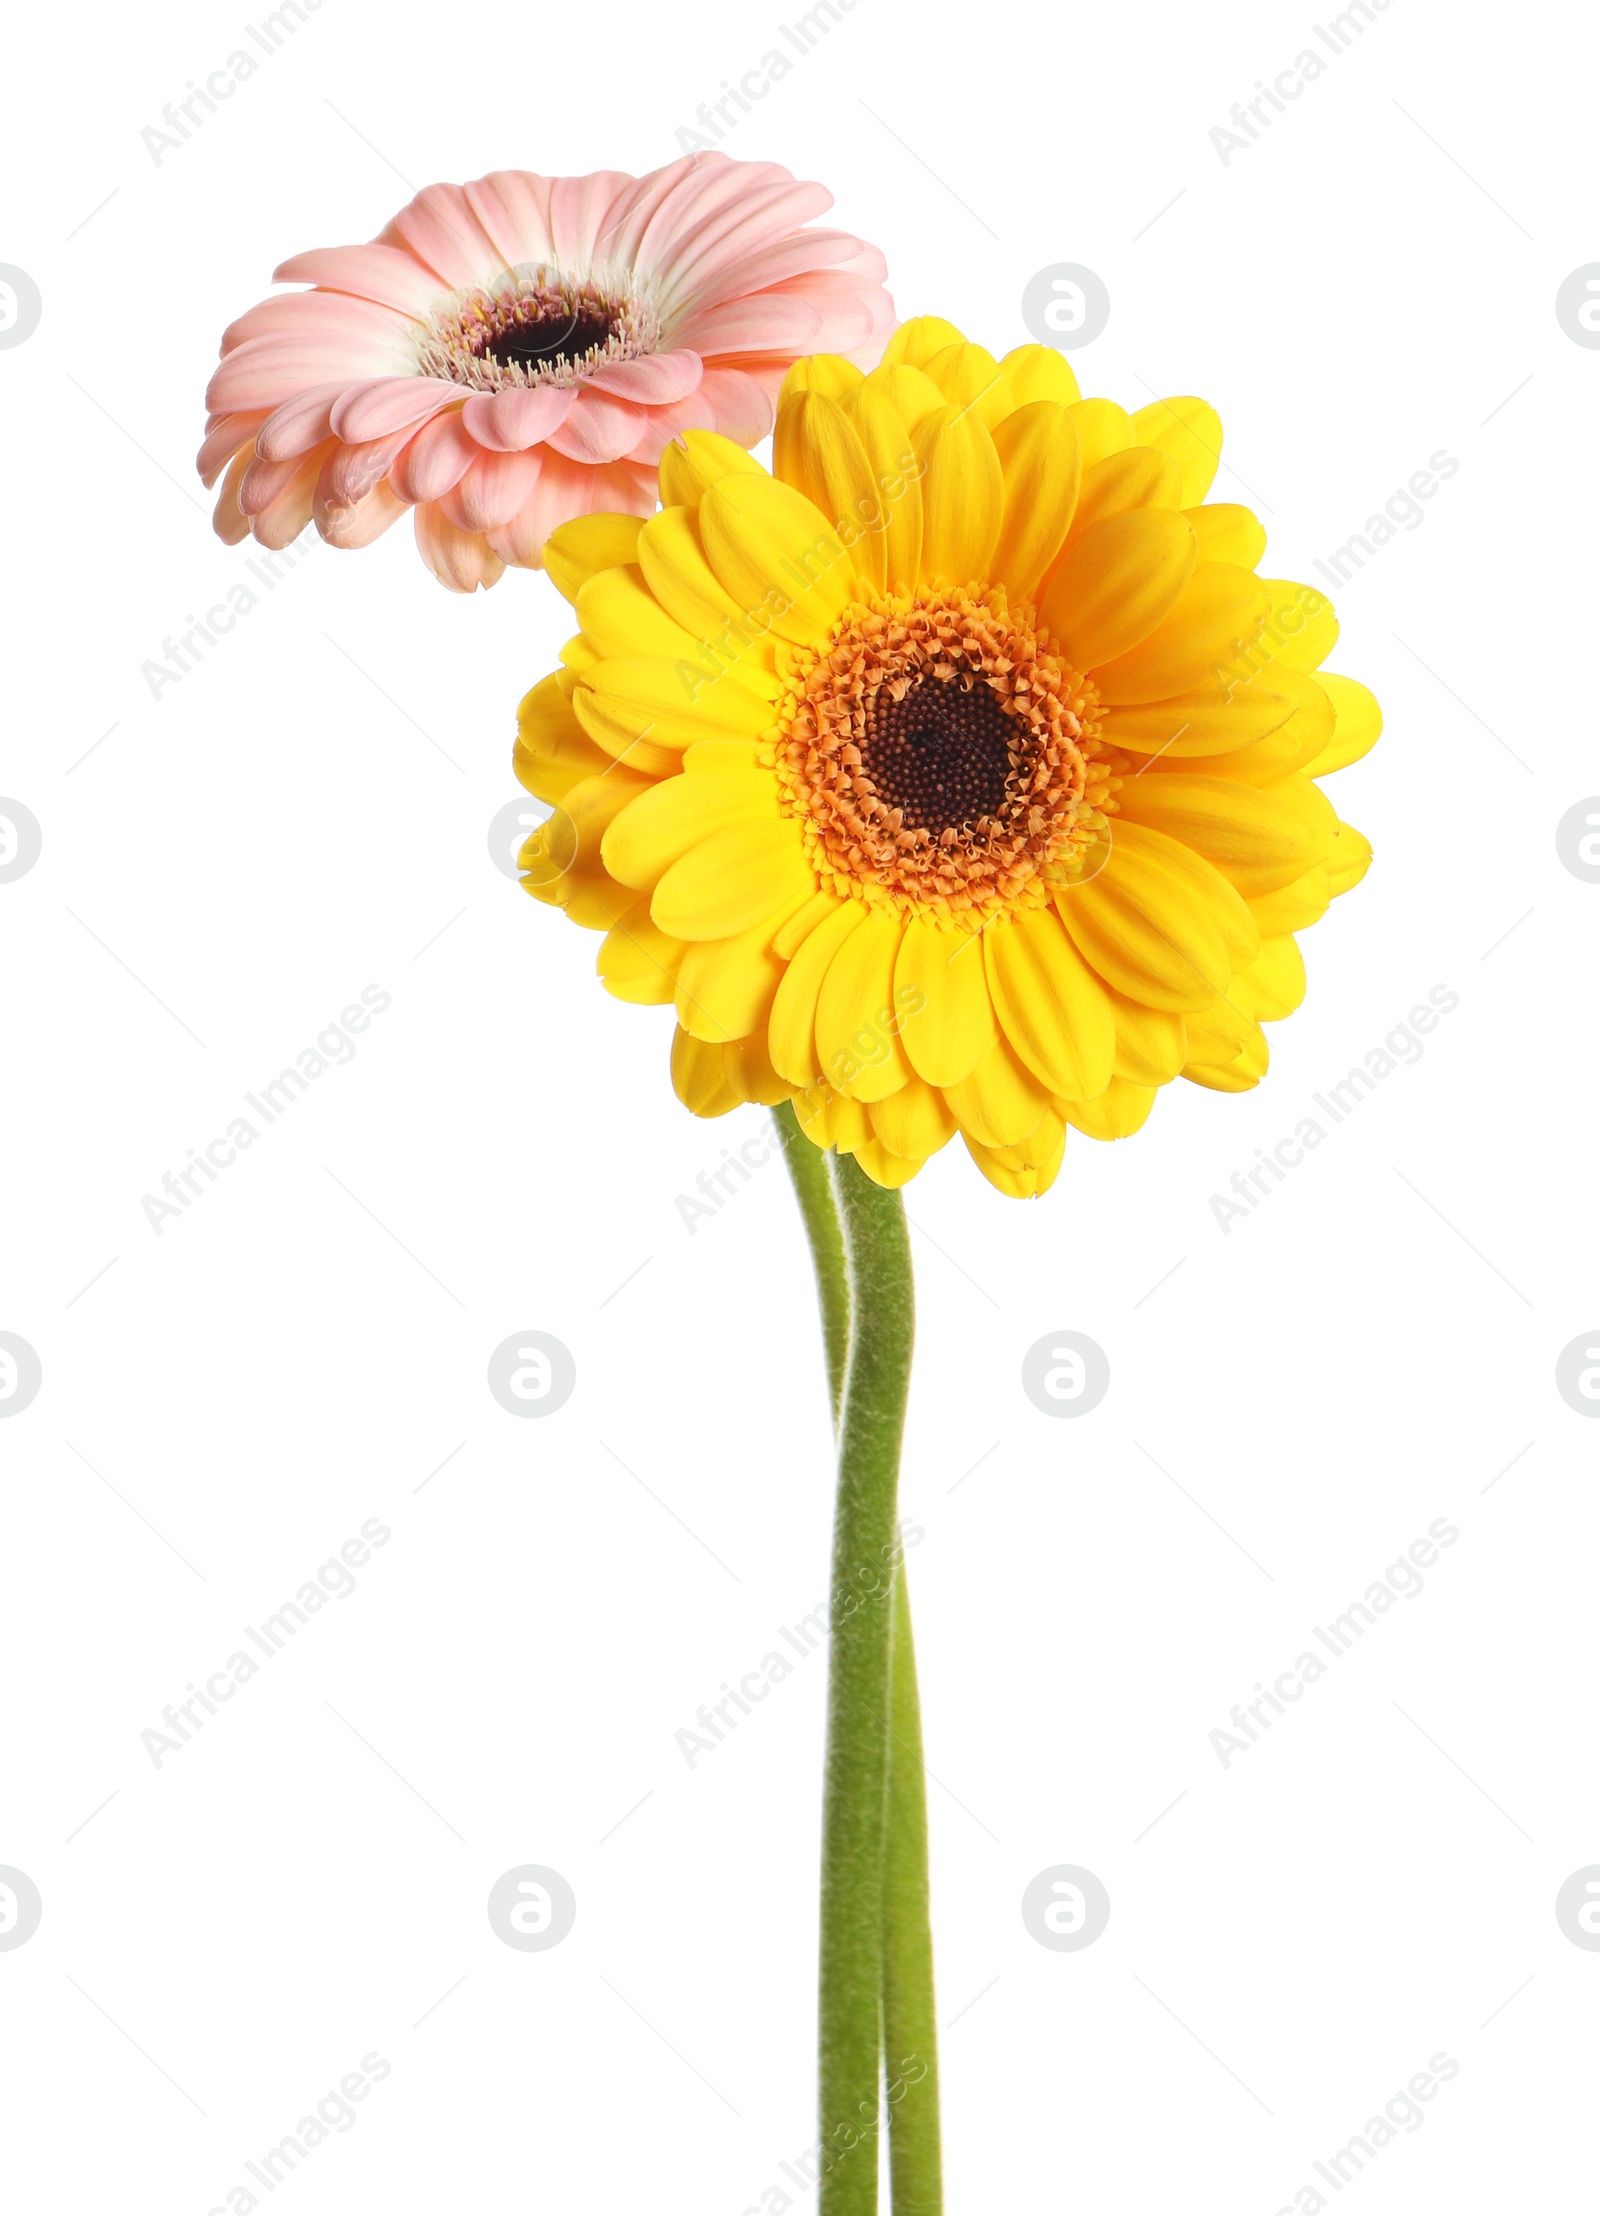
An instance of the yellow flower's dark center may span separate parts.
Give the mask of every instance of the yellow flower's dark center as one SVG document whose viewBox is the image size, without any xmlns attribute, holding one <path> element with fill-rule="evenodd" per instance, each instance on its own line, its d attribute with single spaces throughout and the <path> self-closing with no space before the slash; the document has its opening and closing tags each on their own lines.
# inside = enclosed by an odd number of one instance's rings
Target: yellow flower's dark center
<svg viewBox="0 0 1600 2216">
<path fill-rule="evenodd" d="M 1026 606 L 1012 610 L 1002 589 L 981 584 L 859 602 L 846 610 L 825 643 L 800 655 L 793 666 L 775 759 L 784 803 L 800 818 L 809 857 L 821 880 L 838 891 L 972 930 L 1000 911 L 1038 904 L 1078 871 L 1112 804 L 1100 749 L 1096 689 L 1056 652 Z"/>
<path fill-rule="evenodd" d="M 899 811 L 903 828 L 928 831 L 936 840 L 946 830 L 973 830 L 1000 813 L 1026 734 L 987 685 L 966 688 L 922 675 L 899 699 L 874 694 L 861 747 L 861 766 L 887 810 Z"/>
</svg>

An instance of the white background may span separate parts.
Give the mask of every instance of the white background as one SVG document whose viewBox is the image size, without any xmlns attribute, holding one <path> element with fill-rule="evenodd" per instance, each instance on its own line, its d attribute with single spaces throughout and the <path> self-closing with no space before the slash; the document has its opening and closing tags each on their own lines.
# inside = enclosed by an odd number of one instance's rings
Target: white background
<svg viewBox="0 0 1600 2216">
<path fill-rule="evenodd" d="M 0 1434 L 5 1767 L 0 1858 L 38 1883 L 44 1923 L 0 1964 L 0 2070 L 18 2209 L 205 2215 L 366 2054 L 393 2071 L 279 2192 L 296 2211 L 643 2210 L 713 2216 L 810 2204 L 779 2168 L 809 2143 L 823 1663 L 814 1658 L 691 1772 L 673 1737 L 824 1594 L 831 1477 L 811 1288 L 791 1196 L 775 1162 L 691 1238 L 675 1199 L 763 1121 L 692 1122 L 666 1085 L 668 1014 L 616 1005 L 592 979 L 595 941 L 529 902 L 489 860 L 518 697 L 553 662 L 568 616 L 547 580 L 518 572 L 470 602 L 434 585 L 403 528 L 360 556 L 316 551 L 191 674 L 153 701 L 140 664 L 244 575 L 190 474 L 217 337 L 291 251 L 371 236 L 417 186 L 503 167 L 644 170 L 675 157 L 677 129 L 776 42 L 760 10 L 324 7 L 159 166 L 139 133 L 242 41 L 228 7 L 32 11 L 11 26 L 1 256 L 37 279 L 45 320 L 1 365 L 8 717 L 1 789 L 40 818 L 44 857 L 0 896 L 8 1064 L 0 1323 L 39 1350 L 44 1389 Z M 926 1707 L 951 2209 L 1275 2212 L 1436 2053 L 1460 2072 L 1349 2189 L 1365 2211 L 1563 2206 L 1591 2170 L 1599 1962 L 1557 1929 L 1556 1886 L 1599 1855 L 1596 1429 L 1557 1396 L 1556 1355 L 1600 1319 L 1592 1165 L 1596 888 L 1560 866 L 1555 824 L 1600 785 L 1591 691 L 1595 378 L 1552 311 L 1557 284 L 1600 253 L 1592 199 L 1594 34 L 1548 13 L 1394 4 L 1228 164 L 1207 134 L 1314 41 L 1294 7 L 903 11 L 862 0 L 723 143 L 829 183 L 841 222 L 884 246 L 901 312 L 941 311 L 999 351 L 1023 339 L 1021 289 L 1044 263 L 1087 263 L 1111 288 L 1110 328 L 1075 361 L 1086 392 L 1207 395 L 1229 434 L 1219 497 L 1258 500 L 1276 573 L 1306 577 L 1442 447 L 1460 470 L 1340 595 L 1342 667 L 1381 695 L 1388 736 L 1335 792 L 1378 851 L 1371 878 L 1305 939 L 1311 991 L 1248 1097 L 1169 1087 L 1144 1134 L 1114 1149 L 1078 1139 L 1044 1203 L 1004 1202 L 953 1147 L 909 1189 L 922 1305 L 904 1483 Z M 140 1737 L 373 1516 L 393 1532 L 356 1584 L 158 1771 Z M 1224 1771 L 1207 1738 L 1440 1516 L 1460 1540 L 1268 1736 Z M 157 1237 L 140 1205 L 370 983 L 393 996 L 358 1047 Z M 1227 1237 L 1208 1203 L 1439 984 L 1460 1008 Z M 517 1422 L 485 1390 L 489 1351 L 533 1327 L 573 1349 L 578 1390 L 548 1421 Z M 568 1877 L 579 1917 L 557 1950 L 513 1953 L 488 1928 L 488 1886 L 527 1861 Z M 1112 1389 L 1083 1421 L 1052 1421 L 1019 1388 L 1025 1350 L 1068 1327 L 1106 1348 Z M 1018 1913 L 1027 1880 L 1064 1861 L 1100 1874 L 1112 1923 L 1090 1952 L 1046 1952 Z"/>
</svg>

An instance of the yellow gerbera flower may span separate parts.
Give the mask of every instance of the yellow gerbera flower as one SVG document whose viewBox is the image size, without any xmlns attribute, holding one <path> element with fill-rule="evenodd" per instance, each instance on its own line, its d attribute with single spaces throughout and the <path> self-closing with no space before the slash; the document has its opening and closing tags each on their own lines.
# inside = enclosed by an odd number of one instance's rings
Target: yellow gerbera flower
<svg viewBox="0 0 1600 2216">
<path fill-rule="evenodd" d="M 556 813 L 522 850 L 527 890 L 604 936 L 597 968 L 618 999 L 676 1006 L 673 1085 L 697 1115 L 792 1099 L 806 1134 L 896 1187 L 958 1132 L 989 1181 L 1019 1198 L 1044 1192 L 1058 1171 L 1067 1127 L 1101 1140 L 1132 1134 L 1174 1076 L 1225 1092 L 1253 1088 L 1268 1064 L 1262 1027 L 1298 1006 L 1306 980 L 1295 936 L 1367 871 L 1370 846 L 1337 816 L 1315 780 L 1365 754 L 1382 727 L 1376 700 L 1353 680 L 1320 672 L 1338 634 L 1330 603 L 1314 588 L 1257 576 L 1266 534 L 1247 507 L 1206 502 L 1222 444 L 1215 411 L 1190 397 L 1138 409 L 1082 397 L 1062 355 L 1034 344 L 997 359 L 938 318 L 904 324 L 871 374 L 828 355 L 796 364 L 780 395 L 771 474 L 732 441 L 693 430 L 663 455 L 659 515 L 585 517 L 554 534 L 545 561 L 581 625 L 554 672 L 522 702 L 516 773 Z"/>
</svg>

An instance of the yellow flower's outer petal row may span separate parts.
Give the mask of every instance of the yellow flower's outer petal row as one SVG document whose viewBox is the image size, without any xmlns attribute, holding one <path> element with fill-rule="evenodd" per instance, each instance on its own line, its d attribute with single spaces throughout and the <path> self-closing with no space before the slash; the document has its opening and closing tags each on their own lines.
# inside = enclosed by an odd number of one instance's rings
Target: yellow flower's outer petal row
<svg viewBox="0 0 1600 2216">
<path fill-rule="evenodd" d="M 938 318 L 902 325 L 872 373 L 831 356 L 796 364 L 779 399 L 772 477 L 733 441 L 691 431 L 664 455 L 658 516 L 584 518 L 554 535 L 545 562 L 581 625 L 558 670 L 530 693 L 519 716 L 517 775 L 557 811 L 523 850 L 529 892 L 604 934 L 598 970 L 616 998 L 676 1008 L 673 1084 L 697 1115 L 791 1098 L 810 1137 L 852 1153 L 878 1183 L 900 1185 L 958 1132 L 987 1180 L 1017 1198 L 1044 1192 L 1059 1170 L 1067 1129 L 1106 1140 L 1139 1130 L 1160 1087 L 1180 1074 L 1213 1090 L 1248 1090 L 1267 1068 L 1263 1025 L 1299 1006 L 1306 978 L 1295 936 L 1366 873 L 1371 847 L 1335 815 L 1313 780 L 1363 757 L 1382 730 L 1376 701 L 1353 680 L 1320 672 L 1338 637 L 1330 604 L 1314 588 L 1257 576 L 1266 536 L 1247 507 L 1208 500 L 1220 456 L 1221 423 L 1201 400 L 1165 399 L 1133 412 L 1081 397 L 1064 356 L 1032 345 L 998 360 Z M 971 936 L 819 889 L 771 771 L 777 712 L 794 652 L 819 646 L 861 593 L 988 583 L 1035 602 L 1055 648 L 1095 682 L 1116 778 L 1108 838 L 1080 882 Z"/>
</svg>

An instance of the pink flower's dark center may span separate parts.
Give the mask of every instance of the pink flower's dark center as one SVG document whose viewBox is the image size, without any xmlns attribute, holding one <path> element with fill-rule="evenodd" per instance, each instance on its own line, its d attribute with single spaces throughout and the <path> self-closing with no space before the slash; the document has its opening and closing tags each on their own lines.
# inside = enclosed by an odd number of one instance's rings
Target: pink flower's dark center
<svg viewBox="0 0 1600 2216">
<path fill-rule="evenodd" d="M 509 272 L 490 289 L 458 293 L 429 319 L 418 349 L 418 371 L 478 390 L 576 384 L 599 367 L 655 351 L 662 333 L 658 316 L 627 281 L 608 282 L 570 277 L 556 268 L 538 267 Z"/>
<path fill-rule="evenodd" d="M 496 308 L 485 321 L 481 342 L 471 350 L 480 358 L 486 357 L 506 367 L 534 368 L 568 365 L 606 348 L 619 334 L 617 314 L 609 302 L 579 296 L 570 307 L 564 301 L 518 300 Z"/>
</svg>

